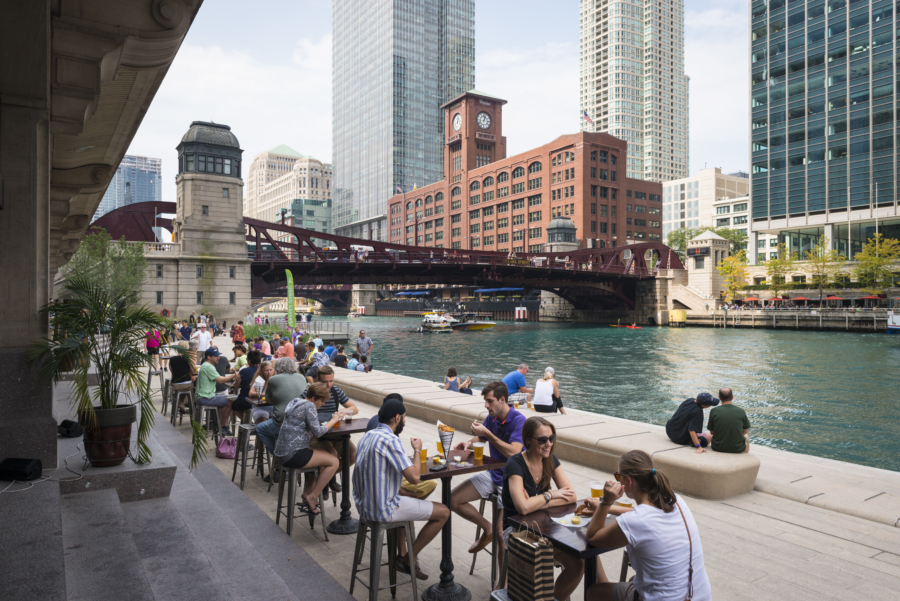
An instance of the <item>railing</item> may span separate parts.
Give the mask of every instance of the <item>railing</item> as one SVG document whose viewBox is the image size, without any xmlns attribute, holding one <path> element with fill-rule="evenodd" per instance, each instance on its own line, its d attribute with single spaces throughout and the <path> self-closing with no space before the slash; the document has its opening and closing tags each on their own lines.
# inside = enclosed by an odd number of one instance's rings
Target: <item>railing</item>
<svg viewBox="0 0 900 601">
<path fill-rule="evenodd" d="M 163 255 L 178 256 L 181 252 L 181 243 L 153 242 L 134 242 L 134 244 L 143 244 L 144 255 L 152 255 L 154 256 Z"/>
<path fill-rule="evenodd" d="M 349 340 L 351 335 L 351 322 L 347 321 L 319 320 L 314 318 L 312 322 L 307 324 L 299 324 L 302 330 L 309 333 L 324 338 L 337 338 Z"/>
</svg>

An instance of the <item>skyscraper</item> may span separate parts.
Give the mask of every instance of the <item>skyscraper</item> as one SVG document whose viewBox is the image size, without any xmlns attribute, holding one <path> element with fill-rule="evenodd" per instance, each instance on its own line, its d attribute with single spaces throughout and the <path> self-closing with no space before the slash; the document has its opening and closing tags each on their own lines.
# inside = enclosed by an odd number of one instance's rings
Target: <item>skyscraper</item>
<svg viewBox="0 0 900 601">
<path fill-rule="evenodd" d="M 789 250 L 802 255 L 821 239 L 828 239 L 830 246 L 851 259 L 876 231 L 900 239 L 897 180 L 896 122 L 899 116 L 897 105 L 897 18 L 893 0 L 758 0 L 751 3 L 751 89 L 750 93 L 752 173 L 751 202 L 751 247 L 758 232 L 778 234 Z"/>
<path fill-rule="evenodd" d="M 385 239 L 387 199 L 399 190 L 407 191 L 441 180 L 443 176 L 444 123 L 441 105 L 474 87 L 474 0 L 395 0 L 391 2 L 372 2 L 368 0 L 333 0 L 333 107 L 334 225 L 336 233 L 370 239 Z"/>
<path fill-rule="evenodd" d="M 109 185 L 93 218 L 95 220 L 111 211 L 126 205 L 141 202 L 161 202 L 161 159 L 129 155 L 125 155 L 111 180 Z"/>
<path fill-rule="evenodd" d="M 583 130 L 609 133 L 628 142 L 628 177 L 660 182 L 689 177 L 689 79 L 684 72 L 684 0 L 619 0 L 613 3 L 602 0 L 581 0 L 580 17 L 580 81 L 581 125 Z"/>
<path fill-rule="evenodd" d="M 330 200 L 332 191 L 332 166 L 314 158 L 300 153 L 283 144 L 255 156 L 246 171 L 243 208 L 245 216 L 266 221 L 279 222 L 283 211 L 291 211 L 294 199 Z"/>
</svg>

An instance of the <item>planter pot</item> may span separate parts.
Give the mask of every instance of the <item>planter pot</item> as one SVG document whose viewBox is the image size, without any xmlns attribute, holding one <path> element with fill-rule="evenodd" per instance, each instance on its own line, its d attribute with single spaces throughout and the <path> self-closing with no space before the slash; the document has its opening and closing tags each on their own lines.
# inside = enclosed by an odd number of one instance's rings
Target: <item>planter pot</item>
<svg viewBox="0 0 900 601">
<path fill-rule="evenodd" d="M 79 415 L 79 421 L 84 428 L 83 442 L 86 455 L 93 467 L 109 467 L 122 464 L 129 454 L 132 425 L 136 420 L 136 408 L 132 405 L 119 405 L 114 409 L 102 409 L 98 407 L 93 407 L 98 421 L 96 428 L 89 428 L 83 415 Z"/>
</svg>

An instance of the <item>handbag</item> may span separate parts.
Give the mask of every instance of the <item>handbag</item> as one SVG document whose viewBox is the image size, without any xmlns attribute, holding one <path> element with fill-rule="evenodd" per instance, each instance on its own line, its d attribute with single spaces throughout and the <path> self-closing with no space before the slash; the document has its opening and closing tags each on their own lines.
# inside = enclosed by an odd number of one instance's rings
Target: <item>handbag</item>
<svg viewBox="0 0 900 601">
<path fill-rule="evenodd" d="M 693 596 L 692 579 L 693 572 L 692 565 L 692 540 L 689 528 L 686 521 L 683 511 L 678 503 L 676 503 L 686 528 L 689 541 L 689 574 L 688 593 L 685 601 L 691 601 Z"/>
<path fill-rule="evenodd" d="M 514 601 L 554 601 L 554 551 L 550 540 L 526 530 L 510 534 L 507 545 L 508 551 L 508 574 L 507 595 Z"/>
<path fill-rule="evenodd" d="M 222 437 L 216 447 L 216 457 L 220 458 L 231 459 L 235 459 L 237 448 L 237 440 L 232 437 Z"/>
</svg>

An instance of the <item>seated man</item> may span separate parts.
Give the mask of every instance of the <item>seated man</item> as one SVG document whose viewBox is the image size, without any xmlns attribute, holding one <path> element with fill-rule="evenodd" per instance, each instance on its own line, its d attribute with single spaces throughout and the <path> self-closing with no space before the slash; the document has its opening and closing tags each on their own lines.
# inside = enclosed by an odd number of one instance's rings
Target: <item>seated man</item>
<svg viewBox="0 0 900 601">
<path fill-rule="evenodd" d="M 329 355 L 324 352 L 324 347 L 319 346 L 316 353 L 312 356 L 312 366 L 316 368 L 326 366 L 330 363 L 330 359 Z"/>
<path fill-rule="evenodd" d="M 324 384 L 330 393 L 330 398 L 318 411 L 319 423 L 326 423 L 339 408 L 343 409 L 346 417 L 358 414 L 359 410 L 353 401 L 338 387 L 334 385 L 334 371 L 330 366 L 326 365 L 318 368 L 310 368 L 316 370 L 316 382 Z M 320 440 L 312 435 L 309 446 L 311 449 L 324 451 L 336 456 L 340 462 L 343 456 L 343 440 Z M 353 443 L 349 442 L 348 456 L 350 465 L 355 465 L 357 449 Z M 343 488 L 333 478 L 329 485 L 336 492 L 340 492 Z M 311 488 L 310 483 L 312 479 L 307 479 L 307 486 Z"/>
<path fill-rule="evenodd" d="M 750 423 L 744 410 L 732 404 L 733 400 L 733 394 L 730 388 L 720 388 L 719 395 L 722 405 L 712 410 L 709 417 L 708 428 L 711 439 L 711 447 L 713 451 L 728 453 L 749 453 L 749 435 Z"/>
<path fill-rule="evenodd" d="M 350 370 L 355 371 L 359 363 L 359 353 L 355 352 L 351 354 L 351 358 L 348 362 L 346 368 Z"/>
<path fill-rule="evenodd" d="M 358 363 L 354 371 L 360 372 L 367 373 L 371 370 L 371 366 L 367 364 L 367 360 L 368 360 L 366 355 L 361 355 L 359 358 Z"/>
<path fill-rule="evenodd" d="M 518 366 L 517 370 L 512 371 L 501 380 L 506 386 L 509 393 L 508 403 L 513 404 L 516 400 L 521 404 L 531 403 L 531 395 L 535 390 L 526 386 L 526 381 L 525 377 L 529 370 L 528 365 L 523 363 Z"/>
<path fill-rule="evenodd" d="M 379 409 L 379 426 L 361 437 L 359 451 L 359 461 L 353 474 L 352 485 L 353 496 L 361 519 L 371 522 L 389 523 L 407 521 L 428 521 L 419 531 L 413 546 L 417 558 L 428 543 L 438 534 L 450 515 L 448 508 L 444 505 L 403 496 L 399 492 L 403 475 L 412 484 L 420 483 L 422 439 L 410 438 L 414 459 L 409 458 L 399 438 L 405 424 L 406 409 L 401 401 L 390 399 Z M 395 561 L 396 570 L 409 575 L 412 571 L 408 557 L 398 557 Z M 416 564 L 414 568 L 416 577 L 423 580 L 428 578 Z"/>
<path fill-rule="evenodd" d="M 268 381 L 265 392 L 267 403 L 273 405 L 273 417 L 257 425 L 256 432 L 269 451 L 274 454 L 275 440 L 284 418 L 284 412 L 290 401 L 303 395 L 307 388 L 307 382 L 303 376 L 297 373 L 296 365 L 291 358 L 280 358 L 275 361 L 274 366 L 275 374 Z M 269 482 L 269 475 L 264 480 Z"/>
<path fill-rule="evenodd" d="M 239 372 L 247 363 L 247 348 L 241 343 L 237 344 L 233 347 L 233 351 L 235 358 L 235 364 L 233 368 L 235 372 Z"/>
<path fill-rule="evenodd" d="M 508 403 L 508 392 L 505 384 L 501 382 L 491 382 L 484 387 L 482 393 L 488 414 L 483 423 L 475 421 L 472 425 L 472 431 L 474 438 L 456 445 L 456 450 L 470 450 L 475 442 L 488 442 L 491 457 L 507 459 L 521 452 L 523 448 L 522 429 L 526 421 L 526 417 Z M 478 473 L 456 487 L 451 494 L 451 510 L 482 528 L 481 538 L 470 546 L 469 553 L 476 553 L 485 548 L 492 540 L 492 532 L 491 523 L 477 511 L 472 502 L 479 499 L 486 499 L 493 493 L 500 494 L 503 480 L 503 468 Z M 502 514 L 500 520 L 495 525 L 497 539 L 502 542 Z"/>
<path fill-rule="evenodd" d="M 710 393 L 704 392 L 698 394 L 696 399 L 690 398 L 683 402 L 668 421 L 666 425 L 666 431 L 669 438 L 676 444 L 692 444 L 696 449 L 696 453 L 702 453 L 709 442 L 710 433 L 703 433 L 704 410 L 708 408 L 719 404 L 719 400 L 714 398 Z"/>
<path fill-rule="evenodd" d="M 217 394 L 216 388 L 217 384 L 227 384 L 235 379 L 236 374 L 220 375 L 216 367 L 217 360 L 220 356 L 219 351 L 214 347 L 210 347 L 204 354 L 205 359 L 198 372 L 196 390 L 196 404 L 218 407 L 220 429 L 223 436 L 232 436 L 230 430 L 227 426 L 231 413 L 231 404 L 225 397 Z"/>
</svg>

